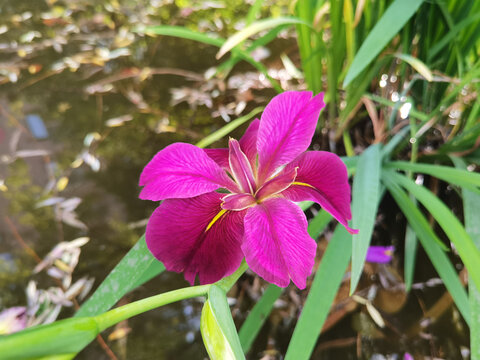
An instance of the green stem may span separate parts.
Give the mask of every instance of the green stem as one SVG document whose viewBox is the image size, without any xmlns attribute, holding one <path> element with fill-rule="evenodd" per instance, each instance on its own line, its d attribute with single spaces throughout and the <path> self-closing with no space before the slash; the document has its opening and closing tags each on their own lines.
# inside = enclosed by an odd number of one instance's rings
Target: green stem
<svg viewBox="0 0 480 360">
<path fill-rule="evenodd" d="M 102 314 L 95 317 L 100 332 L 124 320 L 148 311 L 162 306 L 168 304 L 189 298 L 198 297 L 207 295 L 210 285 L 204 285 L 200 286 L 195 286 L 176 290 L 153 296 L 119 307 Z M 248 266 L 244 259 L 239 268 L 231 275 L 215 283 L 219 287 L 226 292 L 231 288 L 240 277 L 248 268 Z"/>
<path fill-rule="evenodd" d="M 153 296 L 119 307 L 97 316 L 95 318 L 98 324 L 99 331 L 103 331 L 107 328 L 116 324 L 123 320 L 127 319 L 142 313 L 162 306 L 174 302 L 194 297 L 205 296 L 207 293 L 210 285 L 205 285 L 201 286 L 197 286 L 180 289 L 165 293 Z"/>
</svg>

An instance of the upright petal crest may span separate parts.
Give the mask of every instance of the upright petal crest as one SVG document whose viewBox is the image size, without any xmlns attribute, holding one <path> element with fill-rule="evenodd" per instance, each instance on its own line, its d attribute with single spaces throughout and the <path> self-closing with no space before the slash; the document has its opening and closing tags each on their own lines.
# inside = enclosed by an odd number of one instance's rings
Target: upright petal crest
<svg viewBox="0 0 480 360">
<path fill-rule="evenodd" d="M 243 219 L 245 211 L 228 212 L 220 208 L 222 194 L 213 192 L 188 199 L 167 199 L 153 213 L 148 223 L 146 231 L 146 240 L 148 248 L 157 259 L 163 262 L 168 271 L 183 272 L 186 280 L 193 284 L 197 273 L 201 284 L 213 283 L 233 273 L 240 265 L 243 255 L 240 247 L 244 232 Z"/>
<path fill-rule="evenodd" d="M 210 192 L 219 188 L 224 187 L 235 191 L 237 187 L 235 184 L 217 164 L 201 149 L 193 145 L 184 143 L 174 143 L 159 151 L 144 169 L 140 177 L 140 186 L 144 186 L 139 198 L 157 201 L 172 198 L 187 198 Z"/>
<path fill-rule="evenodd" d="M 245 218 L 245 237 L 242 247 L 247 263 L 253 271 L 268 281 L 282 287 L 286 287 L 291 279 L 300 290 L 306 287 L 306 279 L 311 273 L 313 267 L 316 250 L 316 242 L 307 234 L 307 221 L 304 214 L 298 206 L 284 198 L 271 198 L 258 205 L 248 209 Z"/>
<path fill-rule="evenodd" d="M 295 202 L 304 201 L 314 201 L 318 203 L 336 219 L 351 233 L 358 232 L 348 227 L 348 220 L 351 219 L 350 198 L 350 186 L 348 182 L 348 175 L 346 167 L 340 158 L 333 153 L 321 151 L 311 151 L 303 154 L 287 165 L 282 172 L 288 172 L 297 167 L 297 175 L 294 183 L 281 194 L 287 198 Z"/>
<path fill-rule="evenodd" d="M 320 111 L 324 107 L 323 96 L 323 92 L 312 98 L 312 92 L 285 92 L 272 99 L 263 112 L 258 130 L 257 145 L 259 160 L 258 178 L 261 183 L 271 175 L 279 166 L 284 165 L 291 161 L 307 149 L 310 144 L 314 134 Z"/>
<path fill-rule="evenodd" d="M 229 163 L 232 174 L 237 183 L 239 184 L 242 191 L 246 193 L 250 193 L 253 194 L 256 190 L 256 186 L 253 171 L 249 161 L 245 154 L 244 154 L 240 148 L 240 145 L 238 141 L 234 139 L 229 139 Z"/>
<path fill-rule="evenodd" d="M 256 119 L 251 122 L 241 139 L 239 141 L 241 150 L 247 157 L 251 165 L 252 169 L 256 169 L 256 158 L 257 152 L 256 148 L 257 134 L 260 120 Z M 204 149 L 208 156 L 212 158 L 218 165 L 228 171 L 229 171 L 229 148 L 215 148 L 213 149 Z"/>
<path fill-rule="evenodd" d="M 241 149 L 247 157 L 251 165 L 252 169 L 255 169 L 256 167 L 257 148 L 256 147 L 258 131 L 260 123 L 260 119 L 254 119 L 250 124 L 242 137 L 239 141 Z"/>
</svg>

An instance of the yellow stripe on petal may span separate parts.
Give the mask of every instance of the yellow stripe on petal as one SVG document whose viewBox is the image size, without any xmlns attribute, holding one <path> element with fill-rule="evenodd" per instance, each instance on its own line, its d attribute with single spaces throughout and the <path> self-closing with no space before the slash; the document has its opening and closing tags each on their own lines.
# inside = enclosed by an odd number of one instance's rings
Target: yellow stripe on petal
<svg viewBox="0 0 480 360">
<path fill-rule="evenodd" d="M 290 185 L 295 185 L 304 186 L 312 188 L 314 188 L 313 186 L 307 183 L 299 182 L 294 182 Z"/>
<path fill-rule="evenodd" d="M 228 210 L 223 209 L 219 211 L 219 212 L 212 220 L 208 225 L 206 228 L 205 232 L 206 232 L 213 226 L 215 222 L 221 218 L 227 211 Z"/>
</svg>

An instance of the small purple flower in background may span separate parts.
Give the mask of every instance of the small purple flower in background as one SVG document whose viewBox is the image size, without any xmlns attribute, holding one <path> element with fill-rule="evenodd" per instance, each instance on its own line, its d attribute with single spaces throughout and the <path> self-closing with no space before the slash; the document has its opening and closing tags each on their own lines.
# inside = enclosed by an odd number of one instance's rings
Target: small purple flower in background
<svg viewBox="0 0 480 360">
<path fill-rule="evenodd" d="M 411 354 L 407 352 L 407 353 L 404 354 L 404 358 L 402 359 L 407 360 L 414 360 L 414 358 Z"/>
<path fill-rule="evenodd" d="M 0 335 L 4 335 L 13 333 L 22 330 L 26 327 L 27 323 L 27 316 L 25 307 L 13 307 L 3 310 L 0 314 Z"/>
<path fill-rule="evenodd" d="M 240 141 L 230 139 L 228 149 L 201 149 L 191 144 L 175 143 L 158 152 L 143 170 L 140 178 L 141 198 L 155 201 L 164 200 L 151 216 L 146 229 L 146 240 L 149 251 L 171 271 L 184 272 L 185 279 L 193 284 L 197 275 L 201 284 L 213 283 L 231 274 L 239 267 L 244 256 L 251 269 L 267 281 L 285 288 L 291 280 L 301 289 L 306 288 L 306 279 L 312 272 L 316 251 L 316 242 L 307 234 L 307 220 L 303 212 L 294 202 L 311 200 L 318 203 L 352 233 L 357 231 L 348 227 L 347 221 L 351 219 L 350 200 L 350 189 L 346 167 L 336 154 L 320 151 L 306 151 L 314 134 L 320 111 L 324 106 L 323 93 L 313 97 L 311 92 L 285 92 L 272 99 L 265 109 L 260 120 L 253 120 Z M 227 193 L 215 192 L 220 188 L 226 189 Z"/>
<path fill-rule="evenodd" d="M 391 261 L 393 256 L 394 248 L 394 246 L 370 246 L 368 249 L 366 257 L 366 261 L 374 263 L 387 263 Z"/>
</svg>

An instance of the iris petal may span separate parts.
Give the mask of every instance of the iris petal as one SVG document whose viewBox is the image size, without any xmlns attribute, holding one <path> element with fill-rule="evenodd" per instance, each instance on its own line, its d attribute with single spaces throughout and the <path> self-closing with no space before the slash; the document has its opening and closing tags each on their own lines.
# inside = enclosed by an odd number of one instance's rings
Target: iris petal
<svg viewBox="0 0 480 360">
<path fill-rule="evenodd" d="M 306 287 L 306 279 L 311 273 L 313 267 L 316 250 L 316 242 L 307 234 L 307 221 L 303 212 L 298 206 L 283 198 L 271 198 L 260 204 L 248 209 L 245 219 L 245 237 L 242 247 L 247 263 L 251 269 L 267 281 L 286 288 L 291 279 L 300 290 Z"/>
<path fill-rule="evenodd" d="M 172 198 L 187 198 L 210 192 L 219 188 L 224 187 L 237 192 L 237 186 L 217 164 L 211 158 L 207 156 L 203 150 L 193 145 L 184 143 L 174 143 L 159 151 L 144 169 L 140 177 L 140 186 L 144 186 L 139 198 L 157 201 Z"/>
<path fill-rule="evenodd" d="M 332 153 L 320 151 L 311 151 L 301 155 L 285 167 L 282 172 L 287 172 L 294 168 L 298 168 L 297 172 L 297 176 L 294 183 L 281 194 L 287 198 L 295 202 L 306 201 L 314 201 L 318 203 L 336 219 L 351 233 L 358 232 L 348 227 L 348 220 L 351 219 L 350 198 L 350 186 L 348 182 L 348 175 L 346 167 L 340 158 L 336 155 Z"/>
<path fill-rule="evenodd" d="M 257 145 L 259 160 L 258 178 L 261 183 L 277 170 L 277 168 L 290 162 L 307 149 L 310 144 L 314 134 L 320 111 L 324 107 L 323 96 L 323 92 L 312 98 L 312 92 L 285 92 L 272 99 L 263 112 L 258 130 Z"/>
<path fill-rule="evenodd" d="M 229 212 L 221 209 L 221 199 L 223 194 L 213 192 L 188 199 L 173 199 L 165 200 L 153 213 L 148 223 L 146 231 L 146 240 L 148 248 L 157 259 L 163 262 L 168 271 L 183 272 L 186 280 L 193 284 L 198 273 L 200 284 L 213 283 L 233 273 L 240 265 L 243 255 L 240 247 L 244 231 L 243 219 L 246 211 Z"/>
</svg>

